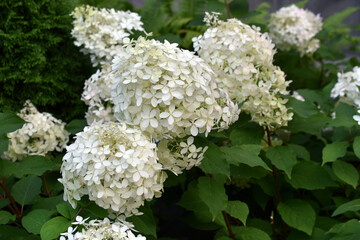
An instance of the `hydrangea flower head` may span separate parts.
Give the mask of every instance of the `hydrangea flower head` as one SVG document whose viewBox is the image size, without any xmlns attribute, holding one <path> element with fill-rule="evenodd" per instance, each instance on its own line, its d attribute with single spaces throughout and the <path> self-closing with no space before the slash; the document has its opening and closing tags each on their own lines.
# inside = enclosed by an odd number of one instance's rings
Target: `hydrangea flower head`
<svg viewBox="0 0 360 240">
<path fill-rule="evenodd" d="M 71 225 L 75 225 L 77 227 L 70 226 L 67 232 L 61 234 L 60 240 L 122 240 L 145 240 L 147 239 L 140 234 L 136 236 L 133 232 L 133 225 L 127 222 L 123 221 L 112 222 L 107 218 L 100 220 L 90 220 L 88 223 L 86 218 L 84 221 L 81 216 L 77 216 L 76 221 Z M 78 226 L 82 226 L 82 231 L 78 230 Z"/>
<path fill-rule="evenodd" d="M 206 63 L 192 52 L 179 49 L 176 44 L 171 44 L 167 41 L 161 42 L 140 37 L 136 40 L 127 39 L 128 44 L 118 54 L 113 61 L 112 67 L 114 80 L 111 93 L 114 106 L 114 115 L 119 121 L 123 121 L 140 129 L 154 138 L 161 140 L 165 137 L 184 137 L 189 134 L 195 136 L 199 133 L 209 133 L 213 128 L 223 129 L 233 122 L 237 120 L 239 112 L 238 108 L 229 98 L 225 92 L 219 90 L 214 80 L 216 76 Z"/>
<path fill-rule="evenodd" d="M 96 202 L 99 206 L 109 210 L 113 213 L 122 215 L 127 217 L 134 214 L 138 214 L 138 208 L 143 205 L 145 200 L 150 200 L 154 197 L 160 197 L 166 175 L 162 170 L 162 166 L 158 161 L 156 153 L 156 145 L 146 136 L 141 131 L 127 127 L 125 123 L 108 123 L 94 122 L 91 126 L 85 127 L 84 131 L 77 134 L 75 142 L 67 147 L 67 152 L 63 159 L 63 163 L 61 167 L 62 177 L 59 181 L 64 185 L 64 199 L 70 202 L 74 208 L 77 201 L 84 195 L 89 195 L 89 199 Z"/>
<path fill-rule="evenodd" d="M 13 161 L 20 160 L 29 155 L 40 155 L 44 156 L 47 152 L 55 151 L 62 151 L 65 147 L 69 139 L 69 134 L 65 129 L 65 124 L 60 120 L 55 118 L 49 113 L 40 113 L 32 103 L 28 100 L 24 103 L 24 108 L 17 115 L 27 122 L 19 129 L 13 132 L 7 134 L 9 141 L 8 151 L 5 153 L 5 157 Z"/>
<path fill-rule="evenodd" d="M 197 38 L 193 38 L 194 46 L 200 57 L 206 61 L 218 75 L 216 79 L 219 87 L 228 91 L 231 99 L 237 102 L 243 103 L 241 109 L 251 114 L 252 120 L 258 122 L 260 125 L 274 128 L 286 125 L 293 115 L 287 112 L 285 104 L 287 100 L 282 99 L 281 95 L 289 93 L 286 89 L 290 82 L 285 80 L 285 75 L 280 69 L 272 64 L 274 54 L 275 54 L 274 46 L 267 34 L 262 34 L 259 28 L 249 26 L 236 19 L 229 19 L 226 21 L 221 21 L 217 17 L 207 13 L 205 17 L 205 21 L 209 26 L 205 33 Z"/>
<path fill-rule="evenodd" d="M 136 13 L 128 11 L 117 11 L 113 9 L 99 9 L 86 5 L 75 8 L 75 9 L 71 14 L 74 18 L 73 23 L 74 27 L 71 33 L 76 40 L 75 43 L 76 46 L 83 46 L 82 51 L 86 54 L 90 54 L 91 60 L 94 66 L 105 63 L 110 63 L 112 59 L 122 44 L 123 39 L 129 36 L 135 30 L 143 31 L 141 17 Z"/>
<path fill-rule="evenodd" d="M 334 87 L 331 91 L 331 97 L 333 98 L 340 97 L 341 102 L 342 101 L 360 108 L 360 90 L 359 92 L 360 84 L 360 68 L 357 66 L 355 66 L 352 71 L 351 71 L 344 73 L 338 73 L 338 80 Z"/>
<path fill-rule="evenodd" d="M 291 49 L 296 49 L 303 55 L 307 54 L 311 54 L 316 51 L 319 47 L 319 40 L 313 37 L 322 29 L 322 19 L 320 15 L 316 15 L 310 11 L 299 8 L 295 5 L 292 5 L 287 7 L 283 7 L 275 13 L 271 14 L 269 26 L 269 34 L 271 38 L 276 45 L 279 49 L 287 51 Z"/>
<path fill-rule="evenodd" d="M 101 71 L 100 69 L 87 80 L 85 82 L 84 90 L 82 94 L 81 100 L 83 100 L 88 107 L 88 110 L 85 117 L 89 125 L 96 121 L 103 121 L 107 122 L 111 121 L 115 121 L 112 108 L 111 87 L 113 83 L 114 78 L 111 73 L 111 65 L 107 64 L 104 64 Z"/>
</svg>

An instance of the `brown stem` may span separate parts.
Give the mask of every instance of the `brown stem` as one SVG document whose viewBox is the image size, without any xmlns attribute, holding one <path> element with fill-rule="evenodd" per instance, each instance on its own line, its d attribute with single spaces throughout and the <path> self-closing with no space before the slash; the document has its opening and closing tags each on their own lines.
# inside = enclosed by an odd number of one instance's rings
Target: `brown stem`
<svg viewBox="0 0 360 240">
<path fill-rule="evenodd" d="M 278 177 L 278 173 L 276 168 L 273 164 L 272 167 L 273 175 L 274 179 L 275 189 L 277 204 L 274 203 L 275 207 L 275 211 L 276 209 L 276 205 L 281 202 L 282 202 L 279 185 Z M 265 128 L 267 136 L 268 146 L 272 147 L 271 135 L 270 131 L 268 127 Z M 284 222 L 282 221 L 281 220 L 282 227 L 283 239 L 287 238 L 286 237 L 286 227 Z M 275 227 L 273 227 L 274 240 L 275 239 L 276 239 L 275 231 Z M 274 221 L 273 218 L 272 221 Z M 273 224 L 272 224 L 273 226 L 275 225 Z"/>
<path fill-rule="evenodd" d="M 225 211 L 222 211 L 222 213 L 224 217 L 226 223 L 227 229 L 229 233 L 230 238 L 234 239 L 235 240 L 235 236 L 232 230 L 227 214 Z"/>
<path fill-rule="evenodd" d="M 14 208 L 9 204 L 7 207 L 9 207 L 9 209 L 10 209 L 12 213 L 16 215 L 16 212 Z M 2 196 L 2 194 L 0 194 L 0 198 L 1 200 L 5 200 L 5 198 L 6 197 Z"/>
<path fill-rule="evenodd" d="M 47 183 L 46 178 L 44 173 L 43 175 L 42 175 L 45 187 L 47 194 L 48 197 L 52 197 L 51 196 Z"/>
<path fill-rule="evenodd" d="M 229 19 L 230 18 L 232 18 L 232 14 L 231 13 L 229 4 L 227 0 L 225 0 L 226 7 Z"/>
<path fill-rule="evenodd" d="M 6 186 L 2 180 L 0 180 L 0 185 L 3 189 L 5 193 L 9 199 L 12 205 L 14 212 L 16 216 L 19 220 L 22 218 L 22 215 L 18 208 L 18 207 L 12 196 L 8 190 Z"/>
</svg>

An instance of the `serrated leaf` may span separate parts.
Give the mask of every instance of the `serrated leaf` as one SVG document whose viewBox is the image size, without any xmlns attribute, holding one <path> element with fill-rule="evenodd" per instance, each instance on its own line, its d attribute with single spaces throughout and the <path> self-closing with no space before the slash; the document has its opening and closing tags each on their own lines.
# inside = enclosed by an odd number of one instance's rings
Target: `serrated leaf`
<svg viewBox="0 0 360 240">
<path fill-rule="evenodd" d="M 239 201 L 228 201 L 226 212 L 233 217 L 237 218 L 238 219 L 245 225 L 246 225 L 246 220 L 249 214 L 249 209 L 246 203 Z"/>
<path fill-rule="evenodd" d="M 295 4 L 295 5 L 300 8 L 304 8 L 306 4 L 307 4 L 309 0 L 302 0 L 298 2 Z"/>
<path fill-rule="evenodd" d="M 354 138 L 353 147 L 354 152 L 357 157 L 360 158 L 360 136 L 358 136 Z"/>
<path fill-rule="evenodd" d="M 71 222 L 67 219 L 63 217 L 55 217 L 44 223 L 40 231 L 40 235 L 42 240 L 51 240 L 59 237 L 61 233 L 66 232 L 69 226 L 70 227 L 71 226 Z"/>
<path fill-rule="evenodd" d="M 256 124 L 256 125 L 251 124 L 247 124 L 241 128 L 237 128 L 232 130 L 230 134 L 230 139 L 233 146 L 237 145 L 250 144 L 257 144 L 257 145 L 261 144 L 261 141 L 264 135 L 264 133 L 263 129 Z"/>
<path fill-rule="evenodd" d="M 11 190 L 11 193 L 15 201 L 21 205 L 22 206 L 32 203 L 32 202 L 36 196 L 40 194 L 42 182 L 40 178 L 35 176 L 28 176 L 26 177 L 21 179 L 17 182 L 14 185 Z"/>
<path fill-rule="evenodd" d="M 30 212 L 25 216 L 22 219 L 22 224 L 23 226 L 28 232 L 36 234 L 40 234 L 40 231 L 44 223 L 48 221 L 54 212 L 53 210 L 38 209 Z"/>
<path fill-rule="evenodd" d="M 340 12 L 334 14 L 326 19 L 325 20 L 323 26 L 324 29 L 329 28 L 335 28 L 341 24 L 343 20 L 353 13 L 359 9 L 359 7 L 350 7 Z"/>
<path fill-rule="evenodd" d="M 335 161 L 332 165 L 333 171 L 336 176 L 341 180 L 346 183 L 350 185 L 355 189 L 359 180 L 359 174 L 355 167 L 352 165 L 346 162 L 342 161 Z"/>
<path fill-rule="evenodd" d="M 315 224 L 316 214 L 314 210 L 308 202 L 298 199 L 292 199 L 285 202 L 280 202 L 277 208 L 281 216 L 285 223 L 294 228 L 304 232 L 311 236 L 313 228 Z"/>
<path fill-rule="evenodd" d="M 200 198 L 208 207 L 212 216 L 212 220 L 214 221 L 217 216 L 224 210 L 227 208 L 227 201 L 228 201 L 224 186 L 225 179 L 222 179 L 221 176 L 215 176 L 211 178 L 209 177 L 200 177 L 198 180 L 198 185 L 199 196 Z"/>
<path fill-rule="evenodd" d="M 1 209 L 0 214 L 0 225 L 2 224 L 6 224 L 11 221 L 15 221 L 16 217 L 16 216 L 11 214 L 11 213 L 7 211 L 2 211 Z"/>
<path fill-rule="evenodd" d="M 31 174 L 33 175 L 40 176 L 47 171 L 55 168 L 55 164 L 51 161 L 42 156 L 29 156 L 19 162 L 15 162 L 13 166 L 12 167 L 12 171 L 14 175 L 18 178 L 22 178 L 23 176 Z"/>
<path fill-rule="evenodd" d="M 205 152 L 204 157 L 199 168 L 208 174 L 220 174 L 224 175 L 228 177 L 230 176 L 230 167 L 226 160 L 225 159 L 224 153 L 220 151 L 219 147 L 213 143 L 207 140 L 206 145 L 210 148 Z"/>
<path fill-rule="evenodd" d="M 70 220 L 75 217 L 76 213 L 77 213 L 79 208 L 78 207 L 74 209 L 68 202 L 64 202 L 57 205 L 56 206 L 57 211 L 62 215 L 68 219 L 70 219 Z"/>
<path fill-rule="evenodd" d="M 347 148 L 349 145 L 350 144 L 346 141 L 341 141 L 343 142 L 336 142 L 329 144 L 327 144 L 324 148 L 322 152 L 323 156 L 322 157 L 322 165 L 323 165 L 328 162 L 333 162 L 337 160 L 339 158 L 345 156 Z"/>
<path fill-rule="evenodd" d="M 292 97 L 290 97 L 286 105 L 288 108 L 292 108 L 294 112 L 295 112 L 300 116 L 305 118 L 318 113 L 319 111 L 319 110 L 312 102 L 307 100 L 303 101 L 298 100 Z"/>
<path fill-rule="evenodd" d="M 0 239 L 5 240 L 40 240 L 40 237 L 38 236 L 28 234 L 25 230 L 20 228 L 8 225 L 0 225 Z"/>
<path fill-rule="evenodd" d="M 74 134 L 79 133 L 77 132 L 82 132 L 85 126 L 87 126 L 87 123 L 85 119 L 74 119 L 68 124 L 67 124 L 65 128 L 69 133 Z"/>
<path fill-rule="evenodd" d="M 331 121 L 330 124 L 331 126 L 340 127 L 342 126 L 347 127 L 349 128 L 357 125 L 357 123 L 353 118 L 353 116 L 357 114 L 357 113 L 354 107 L 348 104 L 341 102 L 340 102 L 336 108 L 335 110 L 335 114 L 336 118 Z"/>
<path fill-rule="evenodd" d="M 152 211 L 150 207 L 143 207 L 138 210 L 143 213 L 143 215 L 135 216 L 133 216 L 127 219 L 128 221 L 132 222 L 137 230 L 138 231 L 143 234 L 152 236 L 156 239 L 157 238 L 156 225 L 156 221 Z"/>
<path fill-rule="evenodd" d="M 247 240 L 271 240 L 271 239 L 268 234 L 261 230 L 257 228 L 251 227 L 233 227 L 233 231 L 235 235 L 236 239 Z"/>
<path fill-rule="evenodd" d="M 5 199 L 0 199 L 0 209 L 1 209 L 6 206 L 10 204 L 10 200 L 7 198 Z"/>
<path fill-rule="evenodd" d="M 344 223 L 340 223 L 333 226 L 327 233 L 328 234 L 334 234 L 336 235 L 330 239 L 333 240 L 358 240 L 360 236 L 360 224 L 358 220 L 357 219 L 353 219 Z"/>
<path fill-rule="evenodd" d="M 241 163 L 245 164 L 251 167 L 260 166 L 267 170 L 271 171 L 270 169 L 262 159 L 258 156 L 262 147 L 263 146 L 259 145 L 245 144 L 246 145 L 234 146 L 230 148 L 224 147 L 220 148 L 225 154 L 226 155 L 226 159 L 230 164 L 237 165 Z"/>
<path fill-rule="evenodd" d="M 294 188 L 299 189 L 313 190 L 320 189 L 324 189 L 328 187 L 337 187 L 336 183 L 332 179 L 327 171 L 322 167 L 315 163 L 311 162 L 299 162 L 293 167 L 292 174 L 292 178 L 287 180 Z"/>
<path fill-rule="evenodd" d="M 349 211 L 354 212 L 359 211 L 360 209 L 360 199 L 356 199 L 345 203 L 341 205 L 333 212 L 332 217 L 342 214 Z"/>
<path fill-rule="evenodd" d="M 293 117 L 293 120 L 289 122 L 287 129 L 291 131 L 293 133 L 303 132 L 315 135 L 319 135 L 320 129 L 324 128 L 327 124 L 331 122 L 331 119 L 323 114 L 322 113 L 318 113 L 310 116 L 306 118 L 304 118 L 295 113 Z"/>
<path fill-rule="evenodd" d="M 304 147 L 300 145 L 292 144 L 288 144 L 288 145 L 295 154 L 296 154 L 297 158 L 300 158 L 305 160 L 310 161 L 310 154 L 308 150 Z"/>
<path fill-rule="evenodd" d="M 266 153 L 266 157 L 269 158 L 273 165 L 275 165 L 278 169 L 282 170 L 286 173 L 289 178 L 291 178 L 291 175 L 292 169 L 297 162 L 296 156 L 289 146 L 276 146 L 274 147 L 269 147 Z"/>
<path fill-rule="evenodd" d="M 22 127 L 25 122 L 24 120 L 17 116 L 17 114 L 13 112 L 3 112 L 5 113 L 0 113 L 0 127 L 1 125 L 0 132 L 0 136 L 6 136 L 7 133 L 12 132 Z"/>
</svg>

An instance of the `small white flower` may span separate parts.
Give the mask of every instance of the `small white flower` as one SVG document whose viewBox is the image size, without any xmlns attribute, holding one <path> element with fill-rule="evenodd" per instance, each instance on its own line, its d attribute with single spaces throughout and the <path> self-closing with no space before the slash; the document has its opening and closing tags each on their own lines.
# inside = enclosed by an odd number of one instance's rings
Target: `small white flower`
<svg viewBox="0 0 360 240">
<path fill-rule="evenodd" d="M 355 66 L 352 71 L 351 71 L 344 73 L 338 73 L 338 80 L 334 87 L 331 91 L 331 97 L 333 98 L 340 97 L 340 100 L 347 103 L 355 106 L 360 109 L 360 68 L 357 66 Z"/>
<path fill-rule="evenodd" d="M 284 50 L 297 49 L 303 55 L 307 54 L 311 54 L 316 51 L 319 47 L 319 40 L 313 37 L 322 29 L 322 18 L 318 15 L 316 15 L 309 11 L 299 8 L 295 4 L 287 7 L 283 7 L 275 13 L 271 14 L 269 26 L 269 34 L 271 38 L 276 45 L 279 49 Z"/>
<path fill-rule="evenodd" d="M 20 160 L 29 155 L 40 155 L 44 156 L 47 152 L 55 151 L 62 151 L 65 147 L 69 139 L 69 134 L 65 129 L 65 123 L 55 118 L 50 114 L 45 112 L 41 114 L 32 103 L 28 100 L 24 103 L 24 107 L 18 114 L 19 117 L 26 121 L 22 128 L 7 134 L 9 141 L 8 151 L 5 153 L 5 157 L 13 161 Z"/>
<path fill-rule="evenodd" d="M 117 53 L 119 48 L 121 48 L 122 44 L 127 44 L 129 41 L 129 37 L 133 30 L 143 31 L 141 17 L 136 13 L 128 11 L 116 11 L 113 9 L 98 9 L 94 7 L 86 5 L 75 8 L 75 9 L 71 14 L 74 18 L 73 23 L 74 27 L 71 33 L 76 40 L 74 45 L 83 46 L 82 51 L 86 54 L 90 54 L 91 60 L 94 66 L 99 64 L 110 63 L 113 58 Z"/>
<path fill-rule="evenodd" d="M 127 127 L 124 123 L 109 123 L 93 123 L 90 127 L 85 127 L 84 131 L 77 134 L 75 143 L 67 147 L 67 153 L 63 159 L 63 163 L 61 167 L 62 177 L 59 181 L 64 185 L 64 200 L 69 201 L 75 208 L 77 199 L 78 201 L 84 195 L 89 195 L 89 199 L 93 201 L 101 207 L 107 209 L 114 214 L 128 216 L 135 214 L 139 214 L 137 209 L 144 204 L 144 200 L 150 200 L 154 197 L 160 197 L 163 184 L 166 178 L 166 173 L 162 171 L 163 167 L 158 161 L 155 143 L 152 143 L 148 137 L 144 135 L 141 131 Z M 83 221 L 80 217 L 75 222 L 80 225 Z M 141 193 L 137 190 L 142 187 Z"/>
</svg>

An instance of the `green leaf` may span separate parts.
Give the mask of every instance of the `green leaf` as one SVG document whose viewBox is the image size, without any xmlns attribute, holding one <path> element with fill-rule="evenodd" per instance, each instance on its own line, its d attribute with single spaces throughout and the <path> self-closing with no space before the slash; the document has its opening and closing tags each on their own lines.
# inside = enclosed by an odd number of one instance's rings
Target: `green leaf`
<svg viewBox="0 0 360 240">
<path fill-rule="evenodd" d="M 332 217 L 342 214 L 349 211 L 354 212 L 359 211 L 360 209 L 360 199 L 356 199 L 345 203 L 341 205 L 333 212 Z"/>
<path fill-rule="evenodd" d="M 344 223 L 340 223 L 335 225 L 327 232 L 329 234 L 327 235 L 334 234 L 336 235 L 330 240 L 358 240 L 360 236 L 360 225 L 359 220 L 355 219 L 353 219 Z"/>
<path fill-rule="evenodd" d="M 0 209 L 1 209 L 6 206 L 10 204 L 10 200 L 7 198 L 5 199 L 0 199 Z"/>
<path fill-rule="evenodd" d="M 237 145 L 248 144 L 257 144 L 257 145 L 261 144 L 261 141 L 264 135 L 264 133 L 263 129 L 256 124 L 246 124 L 245 126 L 241 128 L 237 128 L 231 131 L 230 135 L 230 139 L 233 146 Z"/>
<path fill-rule="evenodd" d="M 56 167 L 54 163 L 48 159 L 42 156 L 29 156 L 19 162 L 15 162 L 13 166 L 12 167 L 12 171 L 17 178 L 21 178 L 26 175 L 32 174 L 33 175 L 40 176 L 44 173 L 49 170 L 53 170 Z"/>
<path fill-rule="evenodd" d="M 292 144 L 288 144 L 288 145 L 295 154 L 296 154 L 297 158 L 300 158 L 305 160 L 310 161 L 310 154 L 306 148 L 300 145 Z"/>
<path fill-rule="evenodd" d="M 0 225 L 0 239 L 5 240 L 40 240 L 40 237 L 38 236 L 28 234 L 25 230 L 20 228 L 8 225 Z"/>
<path fill-rule="evenodd" d="M 135 226 L 136 230 L 143 234 L 152 236 L 156 239 L 157 238 L 156 225 L 156 221 L 152 211 L 150 207 L 143 207 L 138 210 L 143 213 L 143 215 L 135 216 L 133 216 L 127 219 L 128 221 L 133 223 Z"/>
<path fill-rule="evenodd" d="M 295 5 L 300 8 L 304 8 L 306 4 L 307 4 L 309 0 L 302 0 L 298 2 L 295 4 Z"/>
<path fill-rule="evenodd" d="M 354 138 L 353 147 L 354 152 L 357 157 L 360 158 L 360 136 L 358 136 Z"/>
<path fill-rule="evenodd" d="M 340 102 L 336 108 L 335 110 L 335 114 L 336 118 L 331 121 L 330 124 L 331 126 L 340 127 L 342 126 L 350 128 L 357 125 L 357 123 L 353 118 L 353 116 L 357 114 L 357 113 L 354 107 L 348 104 L 341 102 Z"/>
<path fill-rule="evenodd" d="M 221 151 L 218 146 L 213 143 L 207 140 L 206 145 L 210 148 L 205 152 L 204 157 L 199 168 L 208 174 L 220 174 L 224 175 L 228 177 L 230 176 L 230 167 L 226 160 L 224 155 Z"/>
<path fill-rule="evenodd" d="M 345 156 L 347 148 L 349 145 L 350 144 L 346 141 L 341 141 L 343 142 L 336 142 L 329 144 L 326 145 L 323 150 L 322 153 L 323 154 L 322 159 L 323 160 L 322 165 L 323 165 L 328 162 L 333 162 L 337 160 L 339 158 Z"/>
<path fill-rule="evenodd" d="M 251 227 L 233 227 L 233 231 L 236 237 L 236 239 L 247 240 L 271 240 L 271 239 L 268 234 L 261 230 L 257 228 Z"/>
<path fill-rule="evenodd" d="M 11 221 L 15 221 L 16 217 L 17 216 L 13 215 L 10 213 L 6 211 L 0 211 L 0 225 L 2 224 L 6 224 Z"/>
<path fill-rule="evenodd" d="M 0 159 L 0 176 L 5 177 L 9 176 L 13 174 L 14 169 L 13 167 L 14 163 L 8 160 L 2 159 Z M 2 141 L 1 139 L 0 141 Z"/>
<path fill-rule="evenodd" d="M 318 113 L 319 111 L 315 104 L 310 101 L 307 100 L 303 101 L 298 100 L 292 97 L 290 97 L 286 105 L 288 108 L 292 108 L 294 112 L 295 112 L 300 116 L 305 118 Z"/>
<path fill-rule="evenodd" d="M 341 180 L 350 185 L 355 189 L 359 180 L 359 174 L 355 167 L 352 165 L 346 162 L 342 161 L 335 161 L 332 165 L 333 171 L 336 176 Z"/>
<path fill-rule="evenodd" d="M 5 112 L 0 114 L 0 155 L 8 149 L 8 142 L 7 133 L 12 132 L 22 127 L 25 122 L 25 121 L 17 116 L 16 113 L 12 112 Z"/>
<path fill-rule="evenodd" d="M 16 182 L 12 188 L 11 193 L 15 201 L 21 205 L 22 206 L 32 203 L 35 197 L 41 192 L 41 188 L 42 182 L 40 178 L 35 176 L 27 176 Z"/>
<path fill-rule="evenodd" d="M 245 225 L 246 225 L 246 220 L 249 214 L 249 209 L 246 203 L 239 201 L 229 201 L 227 207 L 226 212 L 233 217 L 234 217 L 238 219 Z"/>
<path fill-rule="evenodd" d="M 359 9 L 359 7 L 350 7 L 340 12 L 336 13 L 329 17 L 324 21 L 323 27 L 324 29 L 331 28 L 335 28 L 341 25 L 342 21 L 350 15 Z"/>
<path fill-rule="evenodd" d="M 295 113 L 293 117 L 293 120 L 289 122 L 287 129 L 291 131 L 293 133 L 303 132 L 315 135 L 319 135 L 320 129 L 324 128 L 331 120 L 330 118 L 321 113 L 318 113 L 310 116 L 306 118 L 304 118 Z"/>
<path fill-rule="evenodd" d="M 36 234 L 40 234 L 40 231 L 44 223 L 48 221 L 53 213 L 54 213 L 54 211 L 42 209 L 38 209 L 30 212 L 27 215 L 22 218 L 22 224 L 23 226 L 28 232 Z"/>
<path fill-rule="evenodd" d="M 13 112 L 3 112 L 5 113 L 0 113 L 0 127 L 1 125 L 0 131 L 0 135 L 2 136 L 6 136 L 7 133 L 12 132 L 22 127 L 25 122 L 24 120 L 17 116 L 17 114 Z"/>
<path fill-rule="evenodd" d="M 56 206 L 57 211 L 62 215 L 68 219 L 70 219 L 70 220 L 74 218 L 79 209 L 79 207 L 78 207 L 74 209 L 68 202 L 64 202 L 57 205 Z"/>
<path fill-rule="evenodd" d="M 68 124 L 67 124 L 65 128 L 69 133 L 74 134 L 79 133 L 77 132 L 82 132 L 85 126 L 87 126 L 87 123 L 85 119 L 74 119 Z"/>
<path fill-rule="evenodd" d="M 89 212 L 99 218 L 104 218 L 108 216 L 108 212 L 107 210 L 100 207 L 94 202 L 90 201 L 92 202 L 90 202 L 84 206 L 84 210 L 88 211 Z"/>
<path fill-rule="evenodd" d="M 315 224 L 316 214 L 314 210 L 308 202 L 298 199 L 292 199 L 285 202 L 280 202 L 277 208 L 281 216 L 285 223 L 294 228 L 304 232 L 311 236 L 313 228 Z"/>
<path fill-rule="evenodd" d="M 44 223 L 40 231 L 40 235 L 42 240 L 51 240 L 59 237 L 61 233 L 66 232 L 69 226 L 70 227 L 71 226 L 71 222 L 67 219 L 63 217 L 55 217 Z"/>
<path fill-rule="evenodd" d="M 235 165 L 237 165 L 241 163 L 245 164 L 251 167 L 260 166 L 267 170 L 271 171 L 270 169 L 262 159 L 258 156 L 262 147 L 261 145 L 257 145 L 248 144 L 244 145 L 236 146 L 230 148 L 224 147 L 220 149 L 226 154 L 226 158 L 229 163 Z"/>
<path fill-rule="evenodd" d="M 266 157 L 269 158 L 273 165 L 275 165 L 278 169 L 282 170 L 286 173 L 289 178 L 291 178 L 291 173 L 292 169 L 297 162 L 296 156 L 289 146 L 277 146 L 273 147 L 269 147 L 268 151 L 266 153 Z"/>
<path fill-rule="evenodd" d="M 200 177 L 198 180 L 198 185 L 199 196 L 202 201 L 207 205 L 212 215 L 212 220 L 214 221 L 217 216 L 224 210 L 227 208 L 227 201 L 228 201 L 224 186 L 225 179 L 221 179 L 221 176 L 217 175 L 219 176 L 213 176 L 212 178 L 208 177 Z"/>
<path fill-rule="evenodd" d="M 287 180 L 294 188 L 299 189 L 313 190 L 320 189 L 324 189 L 328 187 L 333 187 L 338 186 L 332 179 L 327 171 L 322 167 L 315 163 L 311 162 L 298 162 L 294 167 L 292 173 L 292 178 Z"/>
<path fill-rule="evenodd" d="M 36 203 L 32 206 L 32 209 L 56 209 L 56 205 L 62 202 L 64 202 L 62 194 L 58 196 L 46 198 L 38 198 Z"/>
</svg>

